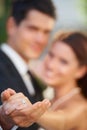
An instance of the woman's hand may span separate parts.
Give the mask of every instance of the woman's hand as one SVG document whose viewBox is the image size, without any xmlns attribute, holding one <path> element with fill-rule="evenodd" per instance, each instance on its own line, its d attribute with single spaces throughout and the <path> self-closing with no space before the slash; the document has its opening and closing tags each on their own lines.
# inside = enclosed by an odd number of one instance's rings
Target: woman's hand
<svg viewBox="0 0 87 130">
<path fill-rule="evenodd" d="M 41 102 L 38 102 L 34 104 L 30 104 L 32 103 L 27 99 L 29 98 L 25 97 L 22 93 L 17 93 L 10 89 L 8 89 L 3 92 L 1 98 L 2 96 L 3 105 L 3 109 L 6 115 L 10 117 L 15 124 L 21 127 L 26 127 L 30 126 L 30 125 L 38 120 L 41 116 L 48 108 L 50 106 L 50 102 L 46 99 Z"/>
</svg>

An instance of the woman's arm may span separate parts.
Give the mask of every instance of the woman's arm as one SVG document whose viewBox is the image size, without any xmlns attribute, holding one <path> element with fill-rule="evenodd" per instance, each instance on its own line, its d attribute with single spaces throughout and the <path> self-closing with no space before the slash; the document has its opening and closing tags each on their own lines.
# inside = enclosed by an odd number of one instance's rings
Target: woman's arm
<svg viewBox="0 0 87 130">
<path fill-rule="evenodd" d="M 68 129 L 66 130 L 71 129 L 76 127 L 80 127 L 78 126 L 82 125 L 82 123 L 86 121 L 85 118 L 85 111 L 84 106 L 79 105 L 77 106 L 71 107 L 65 110 L 63 110 L 55 112 L 49 111 L 47 112 L 43 115 L 41 117 L 37 122 L 38 123 L 43 127 L 48 130 L 63 130 Z"/>
<path fill-rule="evenodd" d="M 41 118 L 36 122 L 47 130 L 59 130 L 57 129 L 61 130 L 64 130 L 65 123 L 65 119 L 64 116 L 63 111 L 55 112 L 50 111 L 46 112 L 43 116 L 42 114 Z"/>
</svg>

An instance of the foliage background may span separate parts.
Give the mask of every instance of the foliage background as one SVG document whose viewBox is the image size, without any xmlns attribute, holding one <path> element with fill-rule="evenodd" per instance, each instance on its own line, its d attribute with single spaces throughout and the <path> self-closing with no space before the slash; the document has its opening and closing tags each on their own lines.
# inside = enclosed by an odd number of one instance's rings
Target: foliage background
<svg viewBox="0 0 87 130">
<path fill-rule="evenodd" d="M 6 21 L 9 14 L 9 7 L 10 9 L 11 0 L 0 0 L 0 10 L 1 8 L 0 12 L 1 10 L 0 17 L 0 43 L 1 43 L 6 41 L 6 36 L 7 38 L 6 33 L 6 29 L 5 31 L 6 27 Z"/>
</svg>

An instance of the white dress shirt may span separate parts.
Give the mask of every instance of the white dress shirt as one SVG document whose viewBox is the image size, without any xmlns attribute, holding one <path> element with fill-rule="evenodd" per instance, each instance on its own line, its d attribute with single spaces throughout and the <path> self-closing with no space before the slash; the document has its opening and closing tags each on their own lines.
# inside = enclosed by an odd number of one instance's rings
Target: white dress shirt
<svg viewBox="0 0 87 130">
<path fill-rule="evenodd" d="M 19 127 L 15 125 L 11 130 L 15 130 Z M 0 130 L 4 130 L 3 129 L 0 125 Z"/>
</svg>

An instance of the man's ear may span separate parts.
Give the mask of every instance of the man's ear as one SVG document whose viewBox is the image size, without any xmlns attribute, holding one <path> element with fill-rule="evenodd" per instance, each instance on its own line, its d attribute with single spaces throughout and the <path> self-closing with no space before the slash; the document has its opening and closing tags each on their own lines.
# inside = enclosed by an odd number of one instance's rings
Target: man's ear
<svg viewBox="0 0 87 130">
<path fill-rule="evenodd" d="M 77 71 L 76 74 L 75 78 L 76 76 L 76 79 L 79 79 L 83 77 L 87 72 L 87 66 L 80 66 Z"/>
<path fill-rule="evenodd" d="M 9 17 L 6 24 L 6 27 L 8 35 L 11 36 L 15 31 L 16 25 L 15 21 L 13 17 Z"/>
</svg>

